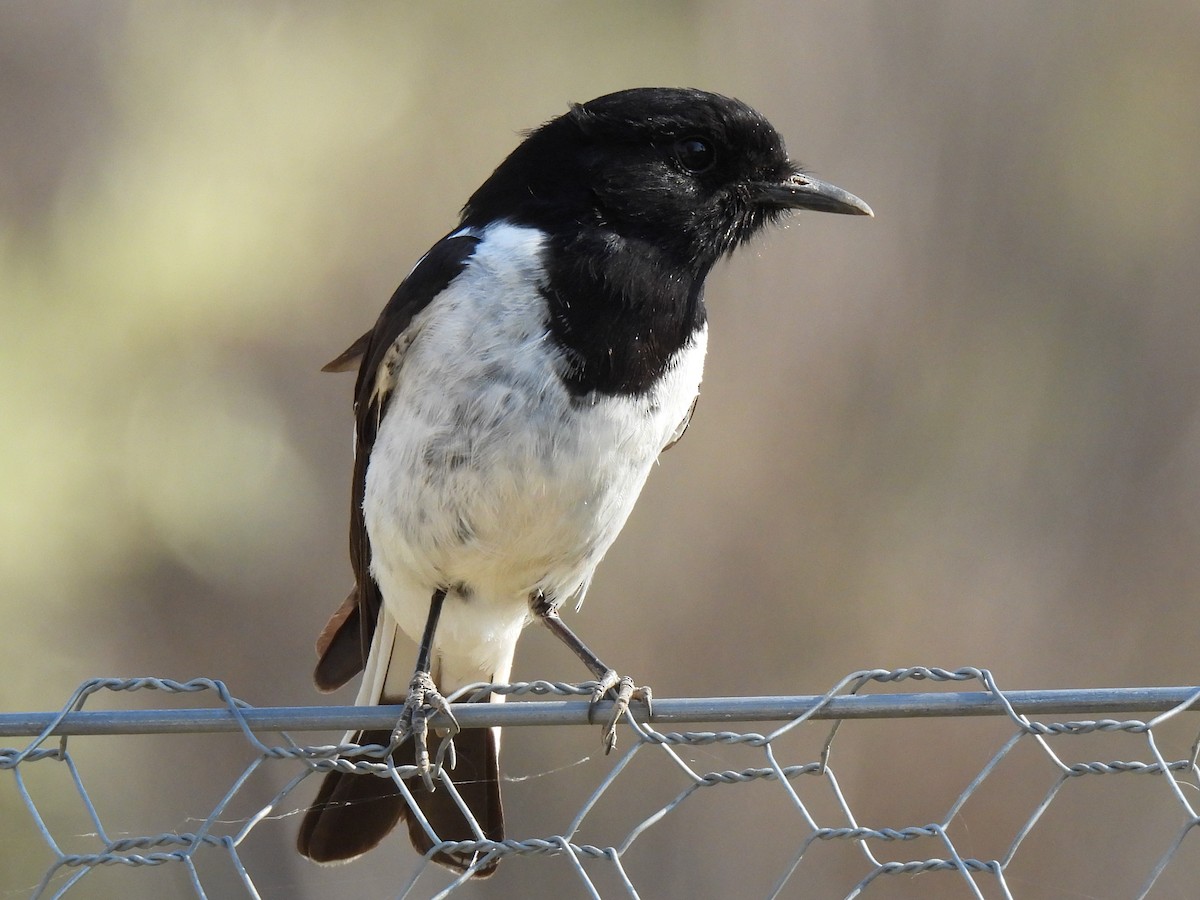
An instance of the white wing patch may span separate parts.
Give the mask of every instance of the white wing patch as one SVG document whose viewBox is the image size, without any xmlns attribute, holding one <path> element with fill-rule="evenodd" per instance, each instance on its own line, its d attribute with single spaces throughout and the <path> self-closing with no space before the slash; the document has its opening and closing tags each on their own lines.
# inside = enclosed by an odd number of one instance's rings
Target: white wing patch
<svg viewBox="0 0 1200 900">
<path fill-rule="evenodd" d="M 377 416 L 381 415 L 386 400 L 395 389 L 404 357 L 420 328 L 415 319 L 397 338 L 387 350 L 377 369 L 374 386 L 370 398 L 371 405 L 375 407 Z"/>
</svg>

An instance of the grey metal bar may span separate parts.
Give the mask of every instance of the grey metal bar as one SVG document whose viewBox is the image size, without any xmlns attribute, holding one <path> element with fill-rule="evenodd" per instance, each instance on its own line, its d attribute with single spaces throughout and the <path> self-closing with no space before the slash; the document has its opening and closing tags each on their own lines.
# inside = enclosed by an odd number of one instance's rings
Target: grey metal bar
<svg viewBox="0 0 1200 900">
<path fill-rule="evenodd" d="M 813 720 L 983 716 L 1005 715 L 1004 707 L 996 695 L 983 691 L 845 695 L 829 698 L 812 695 L 791 696 L 654 699 L 654 724 L 785 722 L 815 710 Z M 1144 687 L 1100 689 L 1008 691 L 1003 694 L 1016 712 L 1032 716 L 1061 715 L 1096 717 L 1129 712 L 1162 713 L 1187 701 L 1200 691 L 1198 687 Z M 234 732 L 241 728 L 236 717 L 225 708 L 97 711 L 85 710 L 66 714 L 53 735 L 89 735 Z M 253 731 L 337 731 L 394 727 L 400 713 L 400 706 L 363 707 L 339 706 L 335 707 L 267 707 L 243 709 L 242 716 Z M 588 702 L 580 700 L 511 701 L 498 704 L 454 704 L 455 715 L 462 727 L 588 724 Z M 29 712 L 0 714 L 0 737 L 34 736 L 43 732 L 60 713 Z M 603 721 L 608 704 L 600 705 L 595 721 Z M 638 720 L 645 721 L 645 709 L 633 704 Z M 1200 711 L 1200 701 L 1188 708 Z"/>
</svg>

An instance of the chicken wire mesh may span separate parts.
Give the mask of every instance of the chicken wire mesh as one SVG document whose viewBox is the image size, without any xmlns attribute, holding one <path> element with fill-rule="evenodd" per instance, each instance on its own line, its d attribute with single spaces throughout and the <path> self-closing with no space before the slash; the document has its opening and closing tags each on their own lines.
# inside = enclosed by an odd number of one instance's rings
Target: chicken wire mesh
<svg viewBox="0 0 1200 900">
<path fill-rule="evenodd" d="M 1032 896 L 1189 896 L 1200 868 L 1192 832 L 1199 821 L 1194 803 L 1200 780 L 1195 722 L 1184 713 L 1200 705 L 1200 687 L 1003 691 L 987 669 L 914 668 L 857 671 L 822 695 L 655 700 L 652 717 L 636 705 L 626 718 L 621 749 L 606 760 L 564 829 L 505 840 L 437 844 L 428 855 L 450 847 L 477 851 L 479 867 L 497 858 L 564 859 L 579 897 L 668 895 L 626 860 L 651 836 L 679 828 L 697 815 L 698 797 L 763 784 L 777 800 L 765 818 L 781 853 L 752 896 L 892 896 L 887 887 L 918 885 L 913 896 L 1015 897 Z M 3 843 L 13 847 L 21 831 L 34 834 L 45 865 L 36 884 L 0 883 L 0 896 L 96 896 L 91 887 L 102 870 L 175 868 L 182 897 L 297 896 L 298 886 L 262 885 L 243 850 L 252 833 L 292 819 L 310 795 L 299 786 L 334 767 L 369 777 L 393 777 L 403 789 L 413 770 L 380 761 L 384 748 L 304 743 L 289 732 L 390 727 L 399 707 L 251 707 L 217 680 L 93 679 L 81 685 L 58 713 L 0 714 L 0 737 L 34 736 L 23 748 L 0 748 L 0 765 L 20 802 L 4 805 Z M 119 735 L 123 741 L 160 734 L 218 733 L 232 733 L 250 761 L 241 769 L 226 755 L 226 787 L 212 807 L 187 820 L 194 828 L 139 832 L 112 828 L 78 757 L 81 743 Z M 871 806 L 853 786 L 865 772 L 855 757 L 839 779 L 842 739 L 848 723 L 872 720 L 878 735 L 909 720 L 949 719 L 1003 724 L 975 742 L 987 752 L 935 819 L 883 824 L 858 810 Z M 1013 876 L 1075 785 L 1115 776 L 1134 790 L 1106 808 L 1113 845 L 1135 841 L 1152 846 L 1135 873 L 1115 847 L 1088 842 L 1086 866 L 1098 872 L 1105 893 L 1066 891 L 1043 870 Z M 556 726 L 588 724 L 586 697 L 593 684 L 532 683 L 464 688 L 452 700 L 491 690 L 537 702 L 461 705 L 456 710 L 461 726 L 537 726 L 548 743 Z M 958 741 L 921 741 L 916 755 L 885 737 L 875 756 L 900 786 L 920 770 L 949 773 Z M 356 882 L 353 896 L 444 897 L 468 890 L 471 872 L 456 878 L 423 859 L 409 875 L 378 889 Z M 1025 806 L 990 854 L 978 854 L 967 811 L 988 792 L 1011 796 L 1023 792 Z M 118 693 L 203 697 L 209 708 L 85 710 L 97 695 Z M 665 794 L 646 809 L 644 787 L 625 788 L 637 759 L 655 753 L 668 764 L 654 779 Z M 599 844 L 584 839 L 598 804 L 614 801 L 625 815 L 617 841 Z M 840 885 L 804 878 L 830 844 L 850 849 L 854 861 L 837 868 Z M 678 722 L 779 722 L 771 731 L 660 731 L 656 727 Z M 65 826 L 46 810 L 48 785 L 57 779 L 73 800 L 76 826 Z M 735 749 L 757 764 L 709 771 L 698 765 L 713 746 Z M 666 839 L 674 854 L 736 852 L 738 827 L 728 829 L 726 848 Z M 941 692 L 866 693 L 912 682 L 942 686 Z M 1155 826 L 1148 829 L 1130 797 L 1151 796 Z M 124 790 L 154 792 L 163 786 L 136 772 Z M 1150 719 L 1096 718 L 1130 710 L 1157 713 Z M 215 877 L 204 861 L 220 857 L 225 873 Z M 443 789 L 454 791 L 452 770 L 439 773 Z M 1133 746 L 1139 759 L 1113 758 Z M 1046 715 L 1080 716 L 1062 721 L 1042 721 Z M 275 782 L 264 789 L 263 771 L 269 769 Z M 156 888 L 136 895 L 163 896 Z"/>
</svg>

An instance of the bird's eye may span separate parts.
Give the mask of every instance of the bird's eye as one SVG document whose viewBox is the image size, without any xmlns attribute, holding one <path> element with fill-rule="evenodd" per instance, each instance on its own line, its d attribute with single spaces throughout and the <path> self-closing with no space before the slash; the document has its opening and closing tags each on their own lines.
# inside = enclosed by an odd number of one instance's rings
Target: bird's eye
<svg viewBox="0 0 1200 900">
<path fill-rule="evenodd" d="M 711 143 L 704 139 L 696 137 L 690 137 L 678 140 L 674 146 L 674 152 L 677 160 L 686 171 L 695 174 L 701 173 L 711 168 L 716 163 L 716 153 Z"/>
</svg>

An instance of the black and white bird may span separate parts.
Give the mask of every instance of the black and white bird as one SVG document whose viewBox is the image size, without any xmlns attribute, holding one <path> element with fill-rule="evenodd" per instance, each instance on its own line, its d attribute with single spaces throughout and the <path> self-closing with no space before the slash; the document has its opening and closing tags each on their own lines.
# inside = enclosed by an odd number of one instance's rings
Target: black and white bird
<svg viewBox="0 0 1200 900">
<path fill-rule="evenodd" d="M 357 586 L 318 639 L 317 686 L 331 691 L 364 670 L 357 704 L 406 704 L 392 757 L 397 766 L 416 765 L 425 777 L 406 781 L 433 831 L 431 836 L 390 778 L 331 771 L 301 826 L 298 850 L 318 863 L 350 860 L 375 846 L 403 818 L 416 849 L 425 854 L 443 841 L 503 841 L 496 729 L 451 730 L 456 761 L 449 775 L 476 823 L 465 817 L 443 782 L 435 788 L 428 757 L 448 736 L 427 730 L 425 717 L 450 710 L 443 696 L 476 681 L 507 682 L 520 633 L 539 619 L 578 653 L 600 683 L 592 700 L 611 694 L 618 714 L 637 692 L 567 630 L 557 611 L 567 601 L 581 602 L 594 571 L 626 521 L 656 458 L 684 433 L 698 394 L 707 339 L 704 280 L 718 260 L 788 211 L 802 209 L 870 216 L 870 208 L 855 196 L 803 173 L 789 158 L 779 134 L 763 116 L 738 100 L 693 89 L 643 88 L 613 93 L 579 105 L 531 132 L 464 205 L 458 227 L 432 247 L 398 288 L 371 330 L 325 368 L 358 371 L 354 400 L 356 435 L 350 544 Z M 471 849 L 435 852 L 440 864 L 486 876 L 497 861 Z M 393 732 L 379 730 L 349 737 L 357 744 L 393 745 Z M 403 633 L 419 643 L 415 673 L 399 635 Z M 611 747 L 616 715 L 605 733 Z"/>
</svg>

